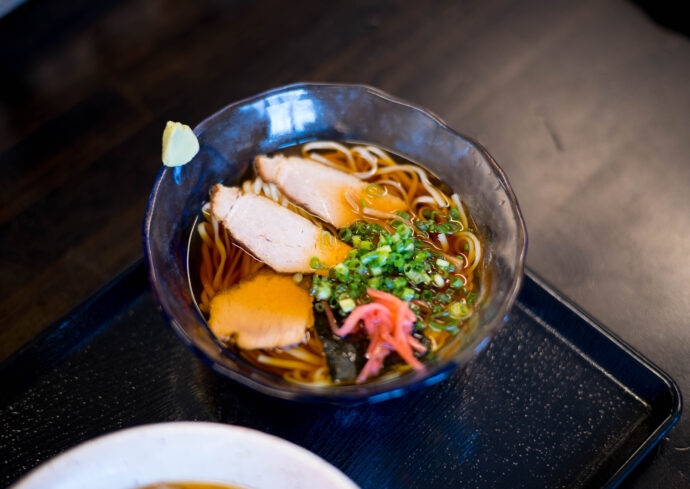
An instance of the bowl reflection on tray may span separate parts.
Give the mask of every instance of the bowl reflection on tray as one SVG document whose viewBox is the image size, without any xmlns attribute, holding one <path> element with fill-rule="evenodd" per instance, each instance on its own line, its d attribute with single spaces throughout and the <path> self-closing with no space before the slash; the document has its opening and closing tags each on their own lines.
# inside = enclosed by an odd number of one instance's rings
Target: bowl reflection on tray
<svg viewBox="0 0 690 489">
<path fill-rule="evenodd" d="M 410 388 L 432 383 L 446 377 L 453 366 L 464 365 L 480 351 L 498 330 L 514 301 L 521 283 L 526 244 L 525 228 L 516 199 L 501 169 L 481 146 L 455 132 L 427 111 L 389 96 L 375 89 L 361 85 L 299 84 L 276 89 L 230 105 L 207 119 L 194 129 L 202 149 L 190 163 L 177 169 L 165 168 L 159 173 L 152 191 L 144 223 L 144 247 L 153 293 L 166 318 L 180 338 L 217 372 L 267 394 L 287 399 L 351 404 L 378 401 L 401 395 Z M 320 387 L 292 383 L 256 368 L 215 339 L 197 308 L 188 279 L 186 258 L 189 234 L 211 187 L 217 183 L 238 184 L 256 154 L 269 154 L 287 146 L 314 139 L 364 142 L 378 146 L 421 165 L 437 176 L 461 196 L 485 242 L 484 262 L 486 297 L 478 311 L 473 329 L 462 338 L 462 345 L 425 363 L 426 370 L 407 372 L 395 377 L 359 385 L 339 385 Z"/>
<path fill-rule="evenodd" d="M 335 489 L 357 489 L 356 485 L 337 469 L 307 450 L 277 437 L 242 427 L 202 422 L 169 422 L 136 427 L 115 432 L 84 443 L 48 461 L 31 472 L 11 488 L 16 489 L 42 489 L 46 488 L 79 489 L 92 487 L 102 489 L 133 489 L 164 482 L 189 482 L 222 484 L 235 489 L 294 489 L 308 487 L 327 487 Z"/>
</svg>

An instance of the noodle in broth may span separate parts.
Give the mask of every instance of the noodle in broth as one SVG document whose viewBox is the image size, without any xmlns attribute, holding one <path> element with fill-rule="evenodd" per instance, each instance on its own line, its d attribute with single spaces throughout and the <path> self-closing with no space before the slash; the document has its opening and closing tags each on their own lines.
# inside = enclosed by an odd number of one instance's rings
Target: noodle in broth
<svg viewBox="0 0 690 489">
<path fill-rule="evenodd" d="M 454 233 L 431 233 L 419 232 L 415 237 L 455 267 L 454 280 L 462 280 L 459 314 L 461 319 L 459 327 L 453 330 L 426 328 L 424 334 L 428 340 L 430 353 L 434 354 L 444 347 L 452 346 L 459 341 L 477 304 L 481 302 L 482 288 L 478 277 L 482 269 L 482 244 L 473 228 L 473 224 L 457 194 L 444 191 L 442 184 L 436 185 L 425 170 L 411 163 L 398 163 L 380 148 L 369 145 L 346 145 L 332 141 L 313 141 L 300 146 L 302 156 L 351 174 L 369 183 L 366 193 L 373 198 L 383 194 L 390 194 L 403 200 L 408 207 L 403 216 L 379 211 L 368 206 L 355 195 L 345 195 L 346 200 L 362 221 L 379 224 L 383 229 L 393 231 L 392 222 L 401 220 L 413 229 L 421 223 L 452 210 Z M 210 207 L 207 203 L 202 209 L 202 219 L 195 229 L 201 241 L 199 275 L 201 286 L 197 296 L 199 309 L 208 317 L 211 301 L 217 293 L 256 273 L 265 265 L 233 243 L 229 234 L 210 212 Z M 294 347 L 237 351 L 249 362 L 293 382 L 318 386 L 332 384 L 322 344 L 315 332 L 310 329 L 305 342 Z M 288 200 L 275 185 L 256 178 L 244 180 L 240 185 L 244 193 L 252 193 L 266 197 L 298 213 L 323 229 L 321 239 L 328 241 L 338 236 L 338 230 Z M 424 322 L 434 315 L 430 304 L 420 299 L 412 299 L 419 319 Z M 389 371 L 394 374 L 410 368 L 404 364 L 395 366 Z M 447 294 L 456 293 L 449 286 Z"/>
</svg>

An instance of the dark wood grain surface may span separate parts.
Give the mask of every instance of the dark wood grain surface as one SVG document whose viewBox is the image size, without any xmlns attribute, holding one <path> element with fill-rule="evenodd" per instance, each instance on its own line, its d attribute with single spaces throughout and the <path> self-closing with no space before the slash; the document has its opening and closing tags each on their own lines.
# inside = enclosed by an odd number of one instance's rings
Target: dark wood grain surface
<svg viewBox="0 0 690 489">
<path fill-rule="evenodd" d="M 457 130 L 480 140 L 507 172 L 524 212 L 530 241 L 528 265 L 672 376 L 688 398 L 690 387 L 690 43 L 686 34 L 663 26 L 636 4 L 622 1 L 391 1 L 305 2 L 195 0 L 30 1 L 0 19 L 0 358 L 5 358 L 141 256 L 141 222 L 150 187 L 160 164 L 160 139 L 166 119 L 180 120 L 193 125 L 229 102 L 294 81 L 335 81 L 367 83 L 431 109 Z M 690 483 L 690 424 L 683 417 L 656 454 L 625 484 L 631 487 L 687 487 Z"/>
</svg>

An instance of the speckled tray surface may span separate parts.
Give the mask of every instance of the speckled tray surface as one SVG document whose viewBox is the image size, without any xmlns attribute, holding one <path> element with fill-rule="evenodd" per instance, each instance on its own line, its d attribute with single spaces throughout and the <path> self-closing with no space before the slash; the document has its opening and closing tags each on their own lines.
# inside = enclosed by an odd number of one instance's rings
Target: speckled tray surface
<svg viewBox="0 0 690 489">
<path fill-rule="evenodd" d="M 396 400 L 350 408 L 300 404 L 264 397 L 213 373 L 183 346 L 159 314 L 148 291 L 144 266 L 140 263 L 0 366 L 0 487 L 9 484 L 42 461 L 85 440 L 123 427 L 169 420 L 209 420 L 247 426 L 285 438 L 315 452 L 345 472 L 363 488 L 422 488 L 615 487 L 679 418 L 681 400 L 674 381 L 553 292 L 529 272 L 508 325 L 465 371 L 456 371 L 449 379 Z"/>
</svg>

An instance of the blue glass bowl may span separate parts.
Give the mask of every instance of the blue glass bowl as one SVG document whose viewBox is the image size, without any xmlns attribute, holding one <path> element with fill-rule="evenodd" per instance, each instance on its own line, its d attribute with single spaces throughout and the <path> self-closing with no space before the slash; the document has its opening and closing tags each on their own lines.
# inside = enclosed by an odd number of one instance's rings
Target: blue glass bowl
<svg viewBox="0 0 690 489">
<path fill-rule="evenodd" d="M 364 85 L 302 83 L 280 88 L 231 104 L 205 120 L 194 129 L 200 143 L 200 151 L 190 163 L 176 169 L 164 167 L 159 173 L 152 190 L 144 222 L 144 248 L 153 294 L 166 319 L 183 342 L 219 373 L 266 394 L 292 400 L 353 404 L 378 401 L 399 396 L 411 388 L 431 384 L 447 376 L 454 366 L 467 364 L 488 342 L 504 323 L 521 285 L 526 245 L 525 225 L 514 194 L 502 170 L 483 147 L 453 130 L 428 111 Z M 224 347 L 215 339 L 193 301 L 187 273 L 187 248 L 191 229 L 211 186 L 221 181 L 230 184 L 238 183 L 255 155 L 275 151 L 283 147 L 314 139 L 344 140 L 371 143 L 425 166 L 457 191 L 470 211 L 485 242 L 484 262 L 489 290 L 474 319 L 473 331 L 464 337 L 462 344 L 437 356 L 423 372 L 410 372 L 393 379 L 375 381 L 362 385 L 311 387 L 288 382 L 258 369 Z"/>
</svg>

